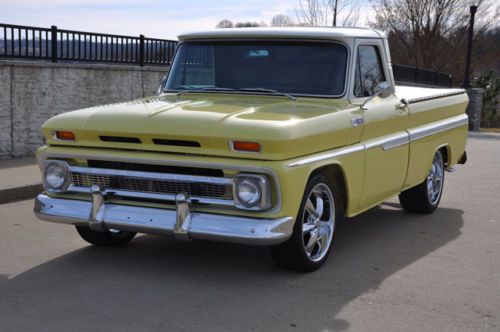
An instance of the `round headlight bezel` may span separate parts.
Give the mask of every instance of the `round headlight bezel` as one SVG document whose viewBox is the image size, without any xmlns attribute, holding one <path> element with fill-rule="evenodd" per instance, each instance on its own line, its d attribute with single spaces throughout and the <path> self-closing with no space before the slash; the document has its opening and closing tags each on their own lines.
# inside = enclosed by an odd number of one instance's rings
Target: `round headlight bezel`
<svg viewBox="0 0 500 332">
<path fill-rule="evenodd" d="M 236 190 L 236 195 L 238 196 L 238 200 L 245 208 L 250 208 L 254 207 L 258 205 L 262 197 L 262 191 L 259 184 L 256 179 L 246 178 L 238 182 Z"/>
<path fill-rule="evenodd" d="M 60 161 L 55 161 L 49 160 L 44 163 L 43 182 L 44 189 L 50 192 L 58 193 L 66 191 L 69 185 L 68 176 L 68 166 L 66 162 Z M 60 180 L 57 182 L 58 178 Z"/>
<path fill-rule="evenodd" d="M 269 180 L 266 175 L 250 174 L 239 174 L 233 178 L 233 194 L 234 204 L 236 208 L 246 210 L 264 210 L 271 207 L 271 189 Z M 248 197 L 252 194 L 247 194 L 252 191 L 253 191 L 253 197 Z M 244 192 L 245 188 L 247 197 L 244 196 Z M 251 190 L 252 186 L 253 190 Z"/>
</svg>

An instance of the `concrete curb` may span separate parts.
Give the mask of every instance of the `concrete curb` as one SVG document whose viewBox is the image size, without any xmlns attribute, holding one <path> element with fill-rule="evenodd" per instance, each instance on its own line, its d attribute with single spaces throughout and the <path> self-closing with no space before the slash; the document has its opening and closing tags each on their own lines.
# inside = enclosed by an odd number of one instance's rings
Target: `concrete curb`
<svg viewBox="0 0 500 332">
<path fill-rule="evenodd" d="M 499 133 L 481 132 L 469 132 L 469 138 L 489 139 L 496 139 L 500 140 L 500 135 Z"/>
<path fill-rule="evenodd" d="M 42 184 L 33 184 L 31 185 L 26 185 L 12 188 L 0 189 L 0 204 L 3 204 L 33 198 L 39 193 L 43 191 Z"/>
</svg>

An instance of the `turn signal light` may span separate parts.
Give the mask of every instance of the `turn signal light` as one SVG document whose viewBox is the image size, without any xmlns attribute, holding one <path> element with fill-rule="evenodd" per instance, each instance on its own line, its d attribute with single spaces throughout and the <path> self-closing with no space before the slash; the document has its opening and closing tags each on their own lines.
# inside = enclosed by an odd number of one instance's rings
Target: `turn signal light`
<svg viewBox="0 0 500 332">
<path fill-rule="evenodd" d="M 255 142 L 239 141 L 232 141 L 230 145 L 231 145 L 232 150 L 236 151 L 249 152 L 259 152 L 261 151 L 261 147 L 260 143 Z"/>
<path fill-rule="evenodd" d="M 67 140 L 74 141 L 75 139 L 75 135 L 73 132 L 69 131 L 55 131 L 55 138 L 59 139 L 60 140 Z"/>
</svg>

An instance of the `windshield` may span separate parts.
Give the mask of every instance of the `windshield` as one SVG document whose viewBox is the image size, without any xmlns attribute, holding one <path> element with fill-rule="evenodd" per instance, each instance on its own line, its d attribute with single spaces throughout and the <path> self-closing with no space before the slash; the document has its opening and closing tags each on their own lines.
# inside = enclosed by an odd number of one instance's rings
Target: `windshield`
<svg viewBox="0 0 500 332">
<path fill-rule="evenodd" d="M 266 89 L 297 95 L 310 95 L 341 96 L 344 92 L 347 58 L 347 48 L 339 43 L 284 41 L 234 41 L 210 42 L 185 42 L 179 45 L 166 85 L 166 91 L 178 91 L 202 89 L 206 91 L 218 91 L 243 90 L 266 93 Z M 205 88 L 217 87 L 222 90 L 210 90 Z"/>
</svg>

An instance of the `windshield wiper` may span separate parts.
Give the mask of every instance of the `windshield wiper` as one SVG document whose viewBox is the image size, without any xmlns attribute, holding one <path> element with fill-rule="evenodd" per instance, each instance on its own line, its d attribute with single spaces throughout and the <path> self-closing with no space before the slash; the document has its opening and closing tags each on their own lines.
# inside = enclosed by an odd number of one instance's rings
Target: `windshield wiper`
<svg viewBox="0 0 500 332">
<path fill-rule="evenodd" d="M 236 89 L 232 88 L 217 87 L 213 86 L 215 87 L 205 87 L 192 89 L 186 90 L 181 91 L 177 92 L 177 96 L 180 96 L 186 93 L 194 93 L 202 91 L 223 91 L 221 92 L 228 91 L 236 91 Z"/>
<path fill-rule="evenodd" d="M 255 88 L 244 88 L 238 89 L 238 91 L 257 92 L 271 93 L 273 94 L 285 96 L 295 101 L 297 98 L 294 96 L 290 94 L 283 92 L 278 91 L 273 89 L 261 88 L 262 87 L 257 87 Z"/>
</svg>

